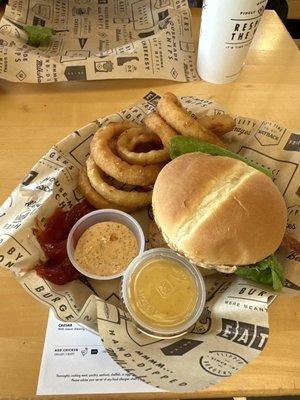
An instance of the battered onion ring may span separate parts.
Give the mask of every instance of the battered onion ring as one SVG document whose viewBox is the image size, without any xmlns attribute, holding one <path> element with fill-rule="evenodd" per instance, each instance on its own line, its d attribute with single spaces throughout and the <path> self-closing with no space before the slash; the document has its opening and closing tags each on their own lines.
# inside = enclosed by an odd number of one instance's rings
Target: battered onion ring
<svg viewBox="0 0 300 400">
<path fill-rule="evenodd" d="M 149 114 L 145 117 L 143 121 L 146 126 L 153 132 L 158 136 L 159 136 L 165 148 L 168 149 L 170 148 L 170 140 L 172 137 L 177 135 L 177 133 L 172 127 L 168 125 L 164 119 L 158 114 L 158 113 L 154 112 L 150 114 Z"/>
<path fill-rule="evenodd" d="M 123 131 L 132 127 L 140 126 L 130 122 L 123 121 L 121 122 L 113 122 L 98 130 L 91 142 L 91 154 L 96 164 L 105 172 L 117 180 L 128 184 L 144 186 L 150 185 L 154 183 L 162 167 L 162 164 L 156 164 L 144 166 L 136 165 L 131 165 L 113 153 L 108 143 L 115 137 L 118 137 Z"/>
<path fill-rule="evenodd" d="M 235 121 L 234 120 L 230 115 L 226 114 L 221 114 L 223 115 L 207 116 L 199 117 L 198 119 L 200 124 L 205 128 L 209 130 L 219 136 L 221 136 L 228 132 L 232 131 L 236 125 Z"/>
<path fill-rule="evenodd" d="M 139 192 L 135 190 L 131 191 L 125 191 L 118 189 L 104 181 L 103 176 L 103 171 L 99 168 L 97 166 L 92 157 L 89 157 L 87 161 L 87 175 L 91 184 L 95 190 L 109 201 L 119 206 L 124 207 L 130 207 L 136 209 L 144 207 L 151 204 L 152 196 L 152 191 L 144 192 Z"/>
<path fill-rule="evenodd" d="M 205 129 L 200 123 L 198 119 L 194 119 L 193 117 L 189 115 L 175 95 L 171 93 L 165 93 L 162 97 L 158 102 L 157 106 L 157 110 L 163 119 L 170 125 L 178 132 L 183 135 L 188 136 L 195 137 L 220 146 L 226 147 L 224 143 L 213 133 Z"/>
<path fill-rule="evenodd" d="M 150 132 L 146 134 L 145 129 L 146 128 L 138 127 L 136 128 L 130 128 L 123 132 L 119 137 L 117 141 L 117 151 L 120 157 L 124 160 L 132 164 L 144 165 L 148 165 L 165 162 L 170 159 L 169 151 L 165 149 L 155 150 L 151 150 L 147 152 L 136 152 L 132 151 L 137 143 L 145 143 L 154 142 L 160 140 L 158 136 Z"/>
<path fill-rule="evenodd" d="M 134 211 L 136 209 L 133 207 L 123 207 L 116 204 L 108 201 L 102 196 L 94 190 L 89 181 L 85 168 L 82 168 L 79 172 L 79 187 L 84 196 L 91 205 L 98 209 L 103 209 L 108 208 L 117 209 L 128 212 Z"/>
</svg>

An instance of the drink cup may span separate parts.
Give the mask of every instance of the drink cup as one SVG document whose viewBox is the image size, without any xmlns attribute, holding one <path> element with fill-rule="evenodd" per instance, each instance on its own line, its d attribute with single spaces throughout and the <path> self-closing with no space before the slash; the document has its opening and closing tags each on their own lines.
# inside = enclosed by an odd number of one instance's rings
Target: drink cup
<svg viewBox="0 0 300 400">
<path fill-rule="evenodd" d="M 204 0 L 203 5 L 202 17 L 199 41 L 197 67 L 198 73 L 202 79 L 208 82 L 222 84 L 234 81 L 240 73 L 244 63 L 245 59 L 267 3 L 267 0 Z"/>
</svg>

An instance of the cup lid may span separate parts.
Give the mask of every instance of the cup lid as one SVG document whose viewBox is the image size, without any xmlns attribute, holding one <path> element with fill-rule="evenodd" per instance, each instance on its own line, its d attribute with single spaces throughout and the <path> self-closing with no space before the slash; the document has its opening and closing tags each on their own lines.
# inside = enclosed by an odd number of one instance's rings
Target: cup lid
<svg viewBox="0 0 300 400">
<path fill-rule="evenodd" d="M 123 301 L 127 309 L 136 324 L 152 335 L 162 336 L 171 336 L 173 337 L 181 333 L 185 333 L 190 327 L 194 325 L 199 318 L 204 308 L 206 297 L 206 292 L 204 280 L 199 270 L 193 265 L 188 262 L 187 259 L 179 255 L 174 250 L 163 248 L 158 248 L 156 249 L 148 250 L 134 259 L 126 270 L 123 277 L 121 292 Z M 163 327 L 154 326 L 140 318 L 135 311 L 131 301 L 129 288 L 133 273 L 139 269 L 147 260 L 158 257 L 174 260 L 189 272 L 195 282 L 197 293 L 197 298 L 192 312 L 187 318 L 176 326 L 168 327 L 161 326 Z"/>
</svg>

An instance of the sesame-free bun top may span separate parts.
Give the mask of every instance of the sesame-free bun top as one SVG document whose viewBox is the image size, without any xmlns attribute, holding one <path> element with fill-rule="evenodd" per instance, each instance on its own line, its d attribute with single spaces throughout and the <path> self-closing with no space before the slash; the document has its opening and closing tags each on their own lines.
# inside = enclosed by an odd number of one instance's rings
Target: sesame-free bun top
<svg viewBox="0 0 300 400">
<path fill-rule="evenodd" d="M 152 203 L 155 220 L 169 246 L 187 257 L 190 261 L 200 265 L 227 265 L 231 266 L 252 264 L 259 261 L 273 253 L 279 246 L 284 235 L 287 217 L 286 205 L 280 192 L 270 178 L 263 173 L 238 160 L 226 157 L 212 156 L 198 152 L 186 154 L 175 159 L 169 163 L 161 170 L 154 187 Z"/>
</svg>

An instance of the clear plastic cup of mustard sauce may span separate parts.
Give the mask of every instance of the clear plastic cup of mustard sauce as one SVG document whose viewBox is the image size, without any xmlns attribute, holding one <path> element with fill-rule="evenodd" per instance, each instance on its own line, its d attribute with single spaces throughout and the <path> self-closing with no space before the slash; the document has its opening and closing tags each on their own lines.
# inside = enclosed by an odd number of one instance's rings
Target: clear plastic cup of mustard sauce
<svg viewBox="0 0 300 400">
<path fill-rule="evenodd" d="M 137 329 L 150 336 L 164 339 L 168 339 L 180 336 L 188 332 L 199 318 L 204 308 L 206 297 L 206 292 L 203 278 L 199 270 L 187 261 L 187 259 L 179 255 L 171 249 L 159 248 L 146 251 L 141 255 L 135 258 L 128 267 L 124 274 L 122 282 L 121 293 L 123 302 L 133 321 Z"/>
</svg>

